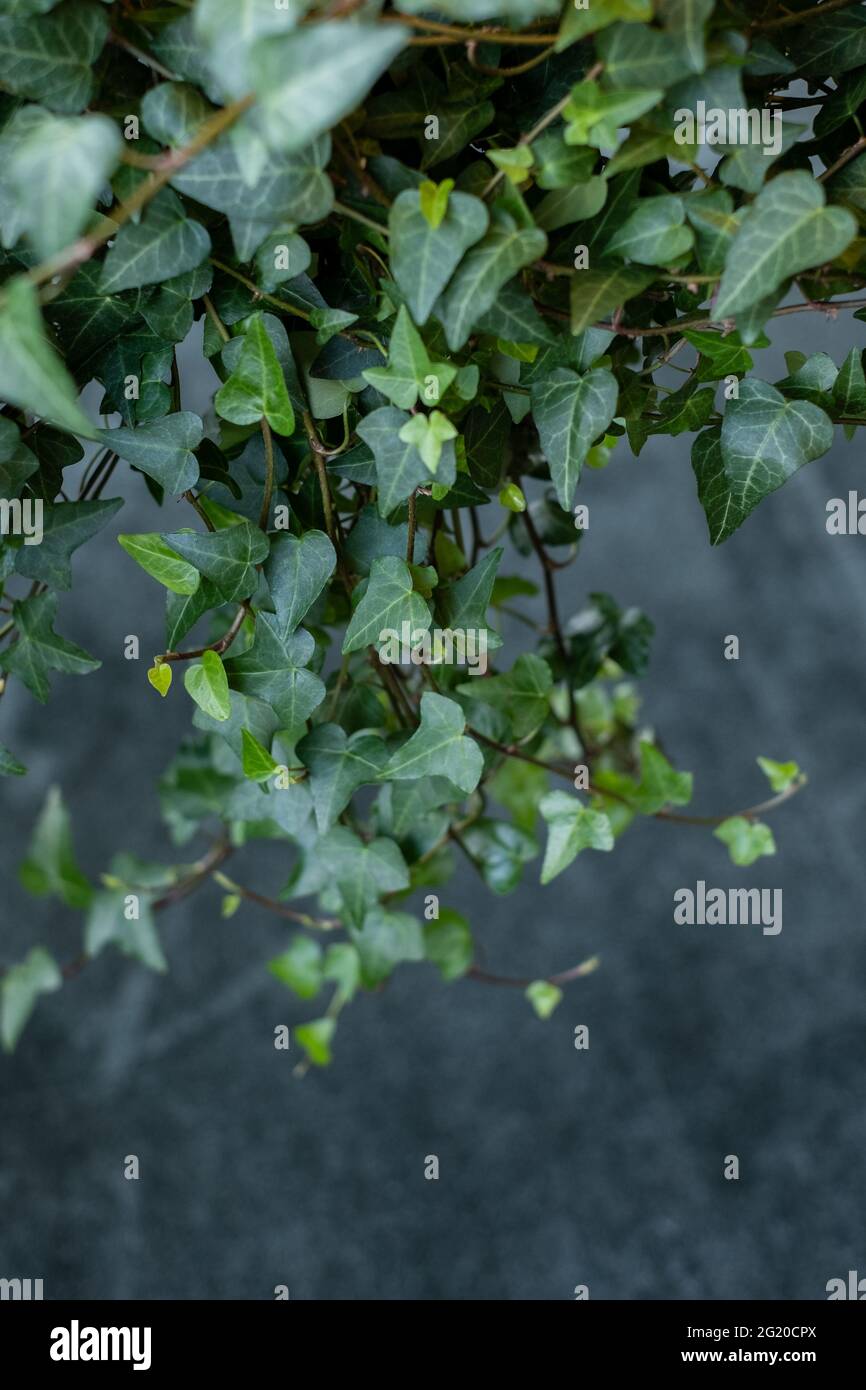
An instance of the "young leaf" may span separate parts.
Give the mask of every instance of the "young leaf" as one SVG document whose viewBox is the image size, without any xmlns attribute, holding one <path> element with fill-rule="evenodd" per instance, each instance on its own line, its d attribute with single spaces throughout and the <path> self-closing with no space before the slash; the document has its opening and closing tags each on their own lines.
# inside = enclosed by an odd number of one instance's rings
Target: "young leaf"
<svg viewBox="0 0 866 1390">
<path fill-rule="evenodd" d="M 62 975 L 52 956 L 44 948 L 34 947 L 25 959 L 8 970 L 0 983 L 0 1038 L 5 1051 L 12 1053 L 40 995 L 55 991 L 62 986 Z"/>
<path fill-rule="evenodd" d="M 289 436 L 294 432 L 295 418 L 282 370 L 273 345 L 265 328 L 262 314 L 255 314 L 249 320 L 240 356 L 232 373 L 215 397 L 215 408 L 223 418 L 237 424 L 252 424 L 264 416 L 276 434 Z"/>
<path fill-rule="evenodd" d="M 264 746 L 259 741 L 247 728 L 241 728 L 242 746 L 242 763 L 244 775 L 254 781 L 264 781 L 271 777 L 277 772 L 279 765 Z M 231 704 L 229 700 L 229 717 L 231 713 Z"/>
<path fill-rule="evenodd" d="M 760 857 L 777 853 L 772 831 L 769 826 L 738 816 L 734 816 L 727 819 L 713 831 L 714 836 L 727 845 L 732 862 L 740 866 L 748 866 Z"/>
<path fill-rule="evenodd" d="M 432 473 L 436 473 L 444 445 L 448 440 L 455 439 L 458 433 L 452 422 L 441 412 L 434 410 L 429 415 L 415 414 L 401 427 L 399 438 L 417 449 L 427 469 Z"/>
<path fill-rule="evenodd" d="M 75 862 L 69 818 L 59 787 L 52 787 L 49 791 L 34 830 L 27 857 L 21 865 L 19 873 L 22 884 L 29 893 L 39 896 L 53 895 L 58 897 L 71 908 L 85 908 L 92 897 L 92 887 Z"/>
<path fill-rule="evenodd" d="M 547 794 L 540 802 L 539 809 L 548 826 L 548 837 L 541 874 L 541 884 L 546 884 L 567 868 L 581 851 L 588 848 L 610 852 L 614 846 L 614 837 L 607 814 L 588 809 L 574 796 L 562 791 L 555 791 Z"/>
<path fill-rule="evenodd" d="M 131 895 L 122 889 L 96 893 L 90 904 L 84 930 L 84 947 L 88 957 L 94 958 L 109 944 L 113 945 L 124 955 L 143 964 L 157 973 L 165 973 L 168 967 L 160 942 L 148 896 L 138 893 Z"/>
<path fill-rule="evenodd" d="M 227 677 L 220 657 L 217 652 L 208 650 L 204 652 L 199 662 L 187 668 L 184 678 L 184 685 L 190 696 L 204 713 L 215 719 L 222 721 L 230 718 L 231 710 Z"/>
<path fill-rule="evenodd" d="M 152 686 L 163 698 L 167 695 L 172 683 L 172 673 L 171 664 L 166 662 L 160 662 L 154 664 L 147 672 L 147 679 Z"/>
<path fill-rule="evenodd" d="M 531 983 L 527 988 L 525 993 L 537 1016 L 543 1020 L 550 1017 L 562 999 L 562 991 L 556 986 L 545 980 L 538 980 Z"/>
<path fill-rule="evenodd" d="M 182 559 L 166 545 L 159 535 L 152 533 L 122 534 L 117 537 L 119 543 L 141 568 L 174 594 L 191 595 L 197 591 L 201 582 L 201 576 L 196 568 Z"/>
<path fill-rule="evenodd" d="M 767 778 L 774 793 L 783 793 L 796 781 L 804 777 L 798 765 L 795 761 L 779 762 L 759 756 L 756 761 Z"/>
</svg>

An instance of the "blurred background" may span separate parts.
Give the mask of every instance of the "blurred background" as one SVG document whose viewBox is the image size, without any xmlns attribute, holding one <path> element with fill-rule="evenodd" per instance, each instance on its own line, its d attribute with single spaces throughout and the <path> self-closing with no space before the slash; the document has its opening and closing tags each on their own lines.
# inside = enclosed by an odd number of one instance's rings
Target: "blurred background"
<svg viewBox="0 0 866 1390">
<path fill-rule="evenodd" d="M 519 991 L 464 981 L 446 987 L 431 966 L 402 966 L 381 995 L 359 997 L 342 1016 L 332 1068 L 293 1078 L 294 1054 L 274 1050 L 273 1027 L 316 1016 L 265 971 L 293 929 L 249 903 L 227 922 L 209 886 L 159 918 L 171 973 L 160 978 L 109 950 L 39 1007 L 14 1056 L 0 1060 L 0 1276 L 44 1278 L 46 1298 L 267 1299 L 284 1283 L 293 1299 L 571 1299 L 578 1283 L 602 1299 L 824 1299 L 826 1280 L 866 1269 L 862 1156 L 866 1145 L 864 889 L 866 538 L 826 535 L 825 502 L 862 485 L 862 443 L 838 434 L 833 454 L 804 468 L 719 549 L 710 548 L 688 458 L 693 435 L 649 441 L 638 460 L 621 444 L 606 471 L 587 475 L 579 493 L 592 515 L 577 564 L 558 578 L 564 616 L 598 588 L 647 611 L 657 626 L 642 715 L 659 730 L 674 763 L 695 773 L 695 812 L 734 812 L 768 794 L 756 755 L 800 762 L 810 785 L 771 819 L 780 854 L 737 870 L 709 831 L 652 821 L 634 825 L 612 855 L 586 854 L 542 893 L 535 863 L 513 896 L 494 899 L 462 866 L 441 897 L 473 921 L 487 970 L 535 978 L 600 954 L 601 968 L 571 985 L 551 1021 L 539 1022 Z M 106 494 L 128 497 L 122 513 L 75 560 L 76 589 L 61 600 L 59 630 L 104 661 L 87 679 L 57 678 L 46 710 L 13 680 L 1 706 L 0 736 L 31 773 L 1 782 L 3 899 L 0 958 L 11 963 L 40 941 L 66 960 L 80 947 L 80 917 L 22 892 L 15 876 L 48 785 L 59 783 L 72 812 L 79 861 L 95 876 L 118 848 L 167 863 L 175 858 L 160 821 L 154 783 L 189 726 L 190 704 L 178 691 L 163 703 L 121 651 L 124 634 L 139 633 L 143 658 L 163 647 L 163 608 L 155 585 L 120 552 L 116 532 L 169 528 L 134 475 L 120 468 Z M 673 893 L 698 881 L 784 889 L 784 930 L 774 938 L 753 927 L 674 926 Z M 785 376 L 782 348 L 829 351 L 838 364 L 865 327 L 811 312 L 777 321 L 774 349 L 756 353 L 755 376 Z M 238 879 L 274 893 L 286 878 L 286 849 L 273 842 L 247 850 Z M 204 412 L 212 389 L 193 343 L 187 346 L 183 407 Z M 740 636 L 740 661 L 722 659 L 724 635 Z M 502 572 L 531 574 L 534 562 L 512 555 Z M 140 1180 L 123 1179 L 126 1154 L 139 1155 Z M 727 1154 L 740 1157 L 739 1182 L 722 1176 Z M 439 1156 L 440 1180 L 424 1180 L 425 1156 Z M 589 1026 L 589 1050 L 574 1050 L 575 1025 Z"/>
</svg>

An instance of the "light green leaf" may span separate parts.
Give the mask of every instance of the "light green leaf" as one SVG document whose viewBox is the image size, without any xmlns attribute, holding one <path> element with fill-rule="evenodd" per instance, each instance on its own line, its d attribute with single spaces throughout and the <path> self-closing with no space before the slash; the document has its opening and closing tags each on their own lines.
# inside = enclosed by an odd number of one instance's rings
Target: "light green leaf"
<svg viewBox="0 0 866 1390">
<path fill-rule="evenodd" d="M 458 433 L 456 428 L 448 418 L 438 410 L 434 410 L 429 415 L 417 414 L 413 416 L 400 428 L 399 437 L 402 441 L 413 445 L 418 451 L 426 467 L 432 474 L 436 473 L 444 444 L 449 440 L 456 438 Z"/>
<path fill-rule="evenodd" d="M 294 432 L 295 418 L 282 370 L 272 342 L 265 328 L 262 315 L 258 312 L 249 319 L 240 355 L 232 373 L 215 397 L 215 408 L 222 417 L 236 424 L 252 424 L 264 416 L 276 434 L 289 436 Z"/>
<path fill-rule="evenodd" d="M 418 208 L 430 229 L 434 231 L 441 225 L 448 209 L 450 195 L 454 188 L 454 179 L 444 179 L 439 184 L 430 180 L 425 180 L 418 186 Z M 393 240 L 391 248 L 393 260 Z M 393 236 L 393 227 L 390 234 Z"/>
<path fill-rule="evenodd" d="M 198 706 L 209 716 L 220 721 L 228 719 L 231 713 L 231 706 L 227 679 L 223 664 L 218 653 L 214 651 L 204 651 L 200 662 L 192 665 L 185 670 L 184 684 L 188 693 Z"/>
<path fill-rule="evenodd" d="M 25 959 L 8 970 L 0 983 L 0 1036 L 5 1051 L 12 1053 L 40 995 L 55 991 L 62 986 L 62 975 L 52 956 L 44 948 L 34 947 Z"/>
<path fill-rule="evenodd" d="M 572 89 L 570 100 L 562 113 L 567 123 L 565 138 L 566 144 L 578 146 L 590 145 L 599 148 L 616 147 L 618 129 L 630 124 L 655 106 L 663 96 L 662 89 L 604 91 L 595 80 L 584 80 Z"/>
<path fill-rule="evenodd" d="M 370 368 L 362 373 L 364 379 L 385 395 L 399 408 L 408 410 L 414 406 L 420 397 L 425 405 L 438 402 L 457 374 L 457 368 L 450 364 L 432 361 L 417 330 L 413 325 L 405 306 L 401 306 L 391 335 L 387 368 Z"/>
<path fill-rule="evenodd" d="M 616 410 L 618 390 L 616 379 L 606 368 L 596 368 L 582 376 L 566 368 L 557 368 L 549 376 L 531 385 L 531 395 L 533 416 L 561 506 L 570 511 L 582 465 L 590 448 L 611 422 Z"/>
<path fill-rule="evenodd" d="M 167 694 L 171 686 L 173 677 L 171 665 L 166 662 L 156 662 L 147 670 L 147 678 L 152 687 L 164 698 Z"/>
<path fill-rule="evenodd" d="M 22 884 L 28 892 L 36 896 L 53 895 L 59 897 L 68 907 L 81 909 L 87 907 L 92 895 L 91 885 L 75 863 L 69 817 L 59 788 L 53 786 L 48 792 L 33 833 L 27 857 L 20 866 L 19 875 Z"/>
<path fill-rule="evenodd" d="M 38 107 L 30 106 L 18 113 L 9 130 L 13 152 L 6 176 L 18 199 L 20 216 L 25 233 L 41 258 L 48 258 L 73 242 L 91 216 L 94 203 L 117 162 L 122 139 L 116 125 L 104 115 L 93 115 L 64 119 L 56 117 Z"/>
<path fill-rule="evenodd" d="M 392 406 L 379 408 L 363 418 L 357 428 L 358 435 L 371 449 L 375 458 L 379 514 L 385 518 L 419 486 L 429 482 L 430 476 L 426 466 L 414 444 L 400 439 L 400 432 L 409 418 L 407 414 Z M 437 469 L 437 480 L 449 486 L 454 480 L 455 461 L 453 444 L 446 443 Z"/>
<path fill-rule="evenodd" d="M 203 427 L 200 417 L 190 412 L 180 412 L 140 425 L 134 429 L 121 428 L 100 432 L 103 442 L 122 458 L 153 478 L 171 494 L 178 495 L 193 487 L 199 479 L 199 467 L 193 451 L 200 445 L 203 437 Z"/>
<path fill-rule="evenodd" d="M 778 290 L 785 280 L 803 270 L 832 260 L 843 252 L 857 234 L 857 221 L 846 208 L 826 206 L 823 186 L 802 169 L 779 173 L 760 192 L 747 212 L 731 247 L 715 305 L 714 318 L 721 320 L 757 304 L 761 299 Z"/>
<path fill-rule="evenodd" d="M 173 593 L 190 596 L 197 591 L 201 582 L 201 576 L 195 567 L 181 558 L 155 533 L 122 534 L 117 537 L 119 543 L 141 568 Z"/>
<path fill-rule="evenodd" d="M 268 963 L 268 972 L 303 1000 L 314 998 L 322 986 L 322 950 L 319 943 L 307 937 L 298 935 L 293 940 L 289 948 Z"/>
<path fill-rule="evenodd" d="M 545 980 L 538 980 L 533 982 L 527 987 L 525 994 L 538 1017 L 545 1021 L 551 1016 L 563 997 L 562 992 L 558 987 Z"/>
<path fill-rule="evenodd" d="M 653 0 L 592 0 L 581 8 L 567 3 L 562 12 L 562 20 L 556 46 L 558 52 L 588 35 L 596 33 L 619 20 L 639 22 L 651 21 L 653 17 Z"/>
<path fill-rule="evenodd" d="M 547 794 L 539 804 L 539 809 L 548 826 L 548 837 L 541 875 L 541 884 L 546 884 L 567 868 L 581 851 L 588 848 L 610 852 L 614 846 L 613 832 L 607 814 L 586 808 L 575 796 L 565 792 L 555 791 Z"/>
<path fill-rule="evenodd" d="M 577 271 L 571 281 L 571 330 L 573 334 L 581 333 L 605 315 L 620 308 L 627 300 L 640 294 L 653 278 L 652 273 L 632 267 L 606 267 Z"/>
<path fill-rule="evenodd" d="M 756 761 L 766 776 L 774 793 L 783 793 L 795 782 L 803 778 L 799 765 L 795 761 L 781 762 L 759 756 Z"/>
<path fill-rule="evenodd" d="M 263 611 L 256 614 L 256 626 L 253 644 L 247 652 L 226 662 L 226 670 L 233 686 L 243 694 L 253 696 L 269 704 L 279 719 L 281 728 L 294 735 L 301 731 L 306 721 L 324 698 L 325 688 L 321 680 L 306 668 L 314 652 L 315 641 L 305 629 L 299 629 L 291 634 L 284 632 L 275 616 Z"/>
<path fill-rule="evenodd" d="M 476 788 L 483 769 L 483 755 L 477 743 L 464 735 L 466 721 L 462 708 L 454 701 L 429 691 L 421 697 L 421 726 L 392 757 L 383 774 L 388 780 L 403 780 L 436 775 L 446 777 L 467 794 Z"/>
<path fill-rule="evenodd" d="M 70 433 L 93 439 L 98 434 L 77 403 L 78 390 L 46 338 L 34 285 L 25 277 L 18 277 L 4 283 L 0 304 L 0 397 L 6 402 L 42 417 Z"/>
<path fill-rule="evenodd" d="M 84 933 L 85 952 L 90 957 L 95 957 L 109 944 L 114 945 L 122 954 L 141 963 L 158 973 L 164 973 L 168 967 L 159 939 L 149 899 L 145 894 L 131 894 L 119 890 L 96 893 L 89 908 Z"/>
<path fill-rule="evenodd" d="M 304 1051 L 308 1059 L 314 1066 L 328 1066 L 332 1060 L 331 1043 L 337 1027 L 336 1019 L 331 1017 L 324 1017 L 295 1027 L 293 1035 Z"/>
<path fill-rule="evenodd" d="M 225 601 L 230 602 L 247 598 L 254 592 L 258 582 L 257 566 L 268 556 L 269 546 L 267 535 L 243 517 L 235 523 L 211 533 L 182 532 L 164 533 L 160 538 L 168 547 L 214 583 Z"/>
<path fill-rule="evenodd" d="M 759 822 L 751 821 L 741 816 L 734 816 L 726 820 L 714 830 L 713 835 L 727 845 L 732 863 L 741 866 L 748 866 L 763 856 L 774 855 L 777 851 L 771 827 Z"/>
<path fill-rule="evenodd" d="M 411 632 L 419 634 L 429 629 L 432 619 L 429 607 L 421 595 L 414 590 L 412 575 L 407 564 L 396 556 L 385 556 L 373 561 L 367 588 L 351 618 L 342 647 L 343 655 L 370 645 L 377 646 L 386 641 L 388 631 L 395 631 L 399 636 L 403 623 L 409 623 Z"/>
<path fill-rule="evenodd" d="M 101 662 L 91 657 L 83 649 L 61 637 L 52 630 L 58 599 L 55 593 L 47 591 L 14 603 L 12 615 L 18 636 L 15 641 L 0 653 L 0 669 L 17 676 L 41 704 L 47 701 L 49 690 L 49 671 L 53 670 L 66 674 L 85 674 L 99 668 Z"/>
<path fill-rule="evenodd" d="M 426 322 L 435 303 L 467 250 L 483 236 L 488 227 L 488 212 L 481 199 L 457 191 L 446 198 L 442 214 L 434 224 L 424 213 L 424 188 L 437 186 L 426 183 L 418 190 L 403 190 L 394 201 L 389 217 L 391 268 L 395 279 L 406 297 L 413 319 L 420 325 Z"/>
<path fill-rule="evenodd" d="M 263 781 L 273 776 L 280 766 L 268 751 L 247 728 L 241 728 L 242 746 L 242 765 L 245 776 L 254 781 Z M 229 717 L 231 717 L 231 701 L 229 696 Z"/>
<path fill-rule="evenodd" d="M 493 305 L 501 288 L 525 266 L 543 256 L 547 245 L 547 238 L 541 230 L 534 227 L 518 227 L 510 217 L 503 217 L 493 225 L 483 239 L 471 248 L 462 260 L 438 304 L 437 314 L 444 327 L 449 348 L 454 351 L 463 346 L 477 323 Z"/>
<path fill-rule="evenodd" d="M 210 237 L 203 226 L 189 218 L 178 198 L 169 189 L 165 189 L 152 200 L 139 223 L 128 223 L 121 227 L 105 260 L 100 281 L 100 290 L 110 293 L 166 281 L 198 266 L 209 254 L 211 247 Z"/>
</svg>

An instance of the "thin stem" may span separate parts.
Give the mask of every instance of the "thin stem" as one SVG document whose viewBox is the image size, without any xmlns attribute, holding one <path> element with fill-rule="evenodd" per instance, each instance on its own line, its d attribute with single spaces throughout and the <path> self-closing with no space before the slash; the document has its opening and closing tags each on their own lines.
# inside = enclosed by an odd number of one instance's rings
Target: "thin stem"
<svg viewBox="0 0 866 1390">
<path fill-rule="evenodd" d="M 266 470 L 263 495 L 258 524 L 260 529 L 267 533 L 270 509 L 275 475 L 273 437 L 269 423 L 263 415 L 260 422 L 264 445 Z"/>
<path fill-rule="evenodd" d="M 239 607 L 229 627 L 221 639 L 215 642 L 194 650 L 180 652 L 176 651 L 165 652 L 157 658 L 158 663 L 169 662 L 177 662 L 196 659 L 202 656 L 206 651 L 214 651 L 220 656 L 229 648 L 237 636 L 250 609 L 248 601 L 244 601 Z"/>
<path fill-rule="evenodd" d="M 475 41 L 520 46 L 548 46 L 556 42 L 557 34 L 516 33 L 512 30 L 491 28 L 485 29 L 470 29 L 397 12 L 380 16 L 381 22 L 394 22 L 428 33 L 459 41 Z"/>
<path fill-rule="evenodd" d="M 859 0 L 825 0 L 825 3 L 817 5 L 797 13 L 788 13 L 781 17 L 763 22 L 756 22 L 751 26 L 753 30 L 767 32 L 791 26 L 799 25 L 813 18 L 818 18 L 832 11 L 850 7 L 859 2 Z"/>
<path fill-rule="evenodd" d="M 866 148 L 866 136 L 862 136 L 842 153 L 837 160 L 819 175 L 818 182 L 824 182 L 853 159 Z"/>
<path fill-rule="evenodd" d="M 223 342 L 228 342 L 231 336 L 214 305 L 209 295 L 205 293 L 202 298 L 207 313 Z"/>
<path fill-rule="evenodd" d="M 376 222 L 372 219 L 335 199 L 333 203 L 333 210 L 356 221 L 386 238 L 390 235 L 387 226 Z"/>
<path fill-rule="evenodd" d="M 325 520 L 327 534 L 336 550 L 338 547 L 330 489 L 325 460 L 328 453 L 320 440 L 310 413 L 306 410 L 303 414 L 303 422 L 310 446 L 318 479 Z"/>
<path fill-rule="evenodd" d="M 525 989 L 535 981 L 531 978 L 508 977 L 489 973 L 472 964 L 464 977 L 480 983 Z M 543 978 L 547 984 L 559 986 L 590 974 L 600 965 L 600 958 L 594 955 L 579 965 L 558 974 Z"/>
<path fill-rule="evenodd" d="M 416 534 L 416 493 L 414 489 L 410 495 L 408 501 L 408 520 L 407 549 L 406 556 L 408 564 L 412 564 L 414 560 L 414 550 Z"/>
<path fill-rule="evenodd" d="M 275 900 L 237 883 L 224 874 L 214 872 L 213 877 L 215 882 L 226 890 L 267 909 L 276 915 L 296 923 L 302 926 L 319 930 L 333 930 L 342 926 L 339 918 L 316 918 L 291 908 Z"/>
</svg>

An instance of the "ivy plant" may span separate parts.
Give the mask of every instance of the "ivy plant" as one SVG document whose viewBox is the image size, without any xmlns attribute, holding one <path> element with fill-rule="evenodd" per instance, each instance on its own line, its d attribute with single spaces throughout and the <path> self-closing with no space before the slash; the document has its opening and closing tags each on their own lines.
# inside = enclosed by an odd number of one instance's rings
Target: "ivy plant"
<svg viewBox="0 0 866 1390">
<path fill-rule="evenodd" d="M 462 857 L 494 895 L 580 871 L 578 855 L 607 852 L 644 817 L 706 826 L 707 851 L 745 866 L 776 848 L 765 814 L 803 785 L 796 763 L 758 758 L 770 788 L 730 815 L 691 815 L 693 779 L 640 711 L 636 685 L 650 658 L 653 625 L 627 595 L 589 591 L 578 613 L 563 609 L 557 572 L 579 555 L 586 521 L 580 482 L 590 468 L 628 495 L 621 464 L 656 435 L 692 435 L 693 486 L 711 545 L 723 544 L 769 494 L 866 420 L 863 354 L 790 353 L 784 379 L 765 380 L 760 367 L 778 314 L 866 314 L 866 133 L 866 5 L 765 0 L 399 0 L 0 0 L 0 591 L 0 674 L 46 704 L 57 675 L 87 675 L 101 660 L 64 636 L 63 595 L 88 579 L 79 551 L 109 522 L 119 526 L 115 585 L 140 567 L 166 617 L 163 650 L 140 654 L 134 633 L 123 638 L 129 680 L 142 680 L 147 698 L 188 704 L 191 731 L 179 749 L 152 750 L 166 832 L 164 863 L 141 862 L 123 843 L 95 882 L 76 863 L 69 812 L 58 789 L 49 793 L 20 874 L 25 887 L 82 916 L 80 953 L 58 961 L 40 944 L 2 969 L 0 1033 L 11 1049 L 41 993 L 55 991 L 107 947 L 163 972 L 162 913 L 196 889 L 216 916 L 270 907 L 290 933 L 269 971 L 308 1008 L 295 1039 L 313 1065 L 330 1060 L 338 1017 L 360 991 L 379 991 L 398 964 L 428 962 L 448 981 L 504 982 L 479 965 L 453 871 Z M 594 957 L 546 979 L 510 980 L 546 1018 L 567 984 L 594 968 Z M 151 503 L 148 530 L 131 533 L 111 489 L 124 469 Z M 274 841 L 272 882 L 249 881 L 245 845 Z M 214 385 L 202 417 L 187 408 L 190 372 Z M 1 746 L 0 774 L 25 775 L 17 754 Z"/>
</svg>

